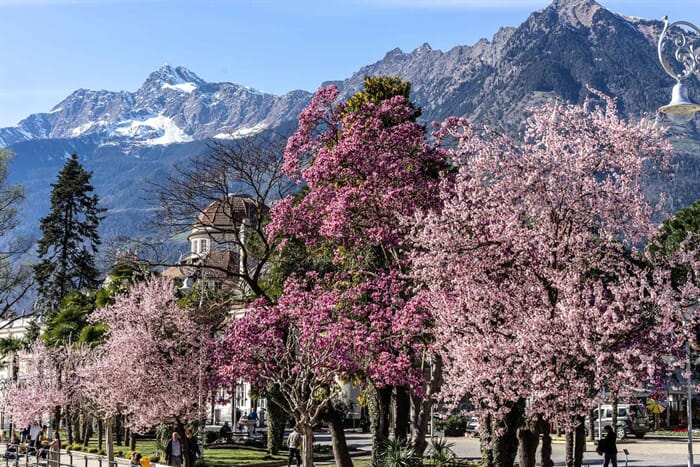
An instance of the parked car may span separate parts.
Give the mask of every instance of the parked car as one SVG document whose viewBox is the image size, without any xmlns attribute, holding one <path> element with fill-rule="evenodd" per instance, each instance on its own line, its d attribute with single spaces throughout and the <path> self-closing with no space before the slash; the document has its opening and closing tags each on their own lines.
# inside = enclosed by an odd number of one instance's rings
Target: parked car
<svg viewBox="0 0 700 467">
<path fill-rule="evenodd" d="M 633 435 L 638 438 L 643 438 L 650 429 L 646 407 L 640 404 L 617 404 L 617 425 L 615 429 L 616 433 L 618 439 L 623 439 L 629 435 Z M 603 429 L 607 425 L 612 425 L 612 405 L 602 405 L 593 409 L 594 434 L 596 438 L 600 437 L 599 429 Z M 589 431 L 589 418 L 586 417 L 585 426 L 587 435 Z M 600 424 L 598 418 L 598 413 L 599 409 L 601 414 Z"/>
<path fill-rule="evenodd" d="M 479 430 L 479 418 L 474 416 L 473 416 L 467 421 L 466 428 L 466 432 L 469 433 L 473 433 L 478 434 Z"/>
</svg>

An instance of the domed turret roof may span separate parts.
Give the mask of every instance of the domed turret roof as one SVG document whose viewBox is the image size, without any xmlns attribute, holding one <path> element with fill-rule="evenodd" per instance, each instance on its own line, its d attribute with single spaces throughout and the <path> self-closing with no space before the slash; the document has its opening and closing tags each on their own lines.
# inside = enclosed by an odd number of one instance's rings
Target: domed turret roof
<svg viewBox="0 0 700 467">
<path fill-rule="evenodd" d="M 239 228 L 242 222 L 246 219 L 250 220 L 255 218 L 258 214 L 259 207 L 257 202 L 248 196 L 229 194 L 226 198 L 212 202 L 200 213 L 194 226 L 195 228 L 211 227 L 223 231 L 227 231 Z M 263 210 L 267 210 L 267 206 L 263 206 Z"/>
</svg>

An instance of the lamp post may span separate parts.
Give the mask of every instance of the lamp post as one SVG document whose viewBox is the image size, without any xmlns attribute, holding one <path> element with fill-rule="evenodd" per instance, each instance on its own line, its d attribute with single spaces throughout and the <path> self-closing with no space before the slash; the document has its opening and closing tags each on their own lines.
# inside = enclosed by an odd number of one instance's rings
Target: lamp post
<svg viewBox="0 0 700 467">
<path fill-rule="evenodd" d="M 693 428 L 692 417 L 692 368 L 690 344 L 690 333 L 686 341 L 686 362 L 687 384 L 687 402 L 686 406 L 687 411 L 686 416 L 687 420 L 688 454 L 688 467 L 694 467 L 693 450 L 693 444 L 692 426 Z"/>
<path fill-rule="evenodd" d="M 658 109 L 659 113 L 666 115 L 672 120 L 678 123 L 684 123 L 693 119 L 696 112 L 700 112 L 700 106 L 689 99 L 687 87 L 682 82 L 694 74 L 700 76 L 700 46 L 700 28 L 687 21 L 678 21 L 668 24 L 668 17 L 664 17 L 664 27 L 658 41 L 658 57 L 664 71 L 676 81 L 672 91 L 672 98 L 670 103 Z M 674 61 L 669 61 L 666 57 L 670 53 L 673 57 Z"/>
<path fill-rule="evenodd" d="M 696 113 L 700 111 L 700 106 L 690 100 L 687 89 L 683 81 L 695 75 L 700 78 L 700 29 L 692 23 L 685 21 L 677 21 L 669 24 L 667 15 L 664 19 L 664 27 L 658 41 L 658 58 L 665 72 L 677 81 L 672 90 L 672 98 L 670 103 L 658 109 L 659 113 L 664 114 L 677 123 L 684 123 L 693 119 Z M 686 385 L 687 393 L 686 416 L 687 421 L 688 467 L 694 467 L 693 453 L 692 416 L 693 395 L 692 386 L 692 368 L 690 341 L 691 333 L 689 329 L 685 345 L 686 360 L 685 364 L 687 377 Z M 673 57 L 673 61 L 666 60 L 669 55 Z M 686 324 L 690 326 L 690 320 L 686 320 Z"/>
</svg>

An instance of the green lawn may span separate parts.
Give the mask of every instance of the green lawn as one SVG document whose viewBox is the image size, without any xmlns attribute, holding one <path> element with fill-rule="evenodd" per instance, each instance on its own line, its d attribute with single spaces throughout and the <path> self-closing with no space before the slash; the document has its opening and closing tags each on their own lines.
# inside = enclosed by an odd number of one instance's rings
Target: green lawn
<svg viewBox="0 0 700 467">
<path fill-rule="evenodd" d="M 241 447 L 239 448 L 224 448 L 204 449 L 204 461 L 200 464 L 209 467 L 229 467 L 233 466 L 258 464 L 273 461 L 282 461 L 287 459 L 285 451 L 284 455 L 268 456 L 264 450 L 258 450 Z M 136 450 L 146 457 L 150 457 L 156 454 L 156 444 L 155 440 L 149 439 L 139 439 L 136 444 Z M 119 457 L 128 458 L 131 452 L 128 446 L 120 446 L 114 445 L 115 454 Z M 95 447 L 96 440 L 93 437 L 92 442 L 88 447 Z M 160 453 L 161 458 L 159 463 L 164 463 L 163 454 Z M 84 450 L 78 452 L 85 452 L 85 448 Z M 122 455 L 119 456 L 120 451 Z"/>
</svg>

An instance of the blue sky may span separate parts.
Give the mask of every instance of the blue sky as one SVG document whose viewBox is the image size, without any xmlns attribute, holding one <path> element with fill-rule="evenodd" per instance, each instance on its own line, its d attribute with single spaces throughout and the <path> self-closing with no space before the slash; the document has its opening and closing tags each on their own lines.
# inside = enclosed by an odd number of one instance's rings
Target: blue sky
<svg viewBox="0 0 700 467">
<path fill-rule="evenodd" d="M 547 6 L 546 0 L 111 0 L 0 0 L 0 127 L 13 125 L 31 113 L 48 111 L 76 88 L 135 91 L 151 72 L 166 63 L 185 66 L 207 81 L 229 81 L 277 94 L 296 89 L 315 90 L 323 81 L 346 78 L 362 66 L 380 60 L 386 52 L 396 47 L 409 52 L 427 41 L 434 49 L 446 50 L 456 45 L 472 44 L 482 37 L 491 38 L 500 26 L 517 26 L 533 11 Z M 660 19 L 663 15 L 700 24 L 700 0 L 600 0 L 606 8 L 631 16 Z"/>
</svg>

